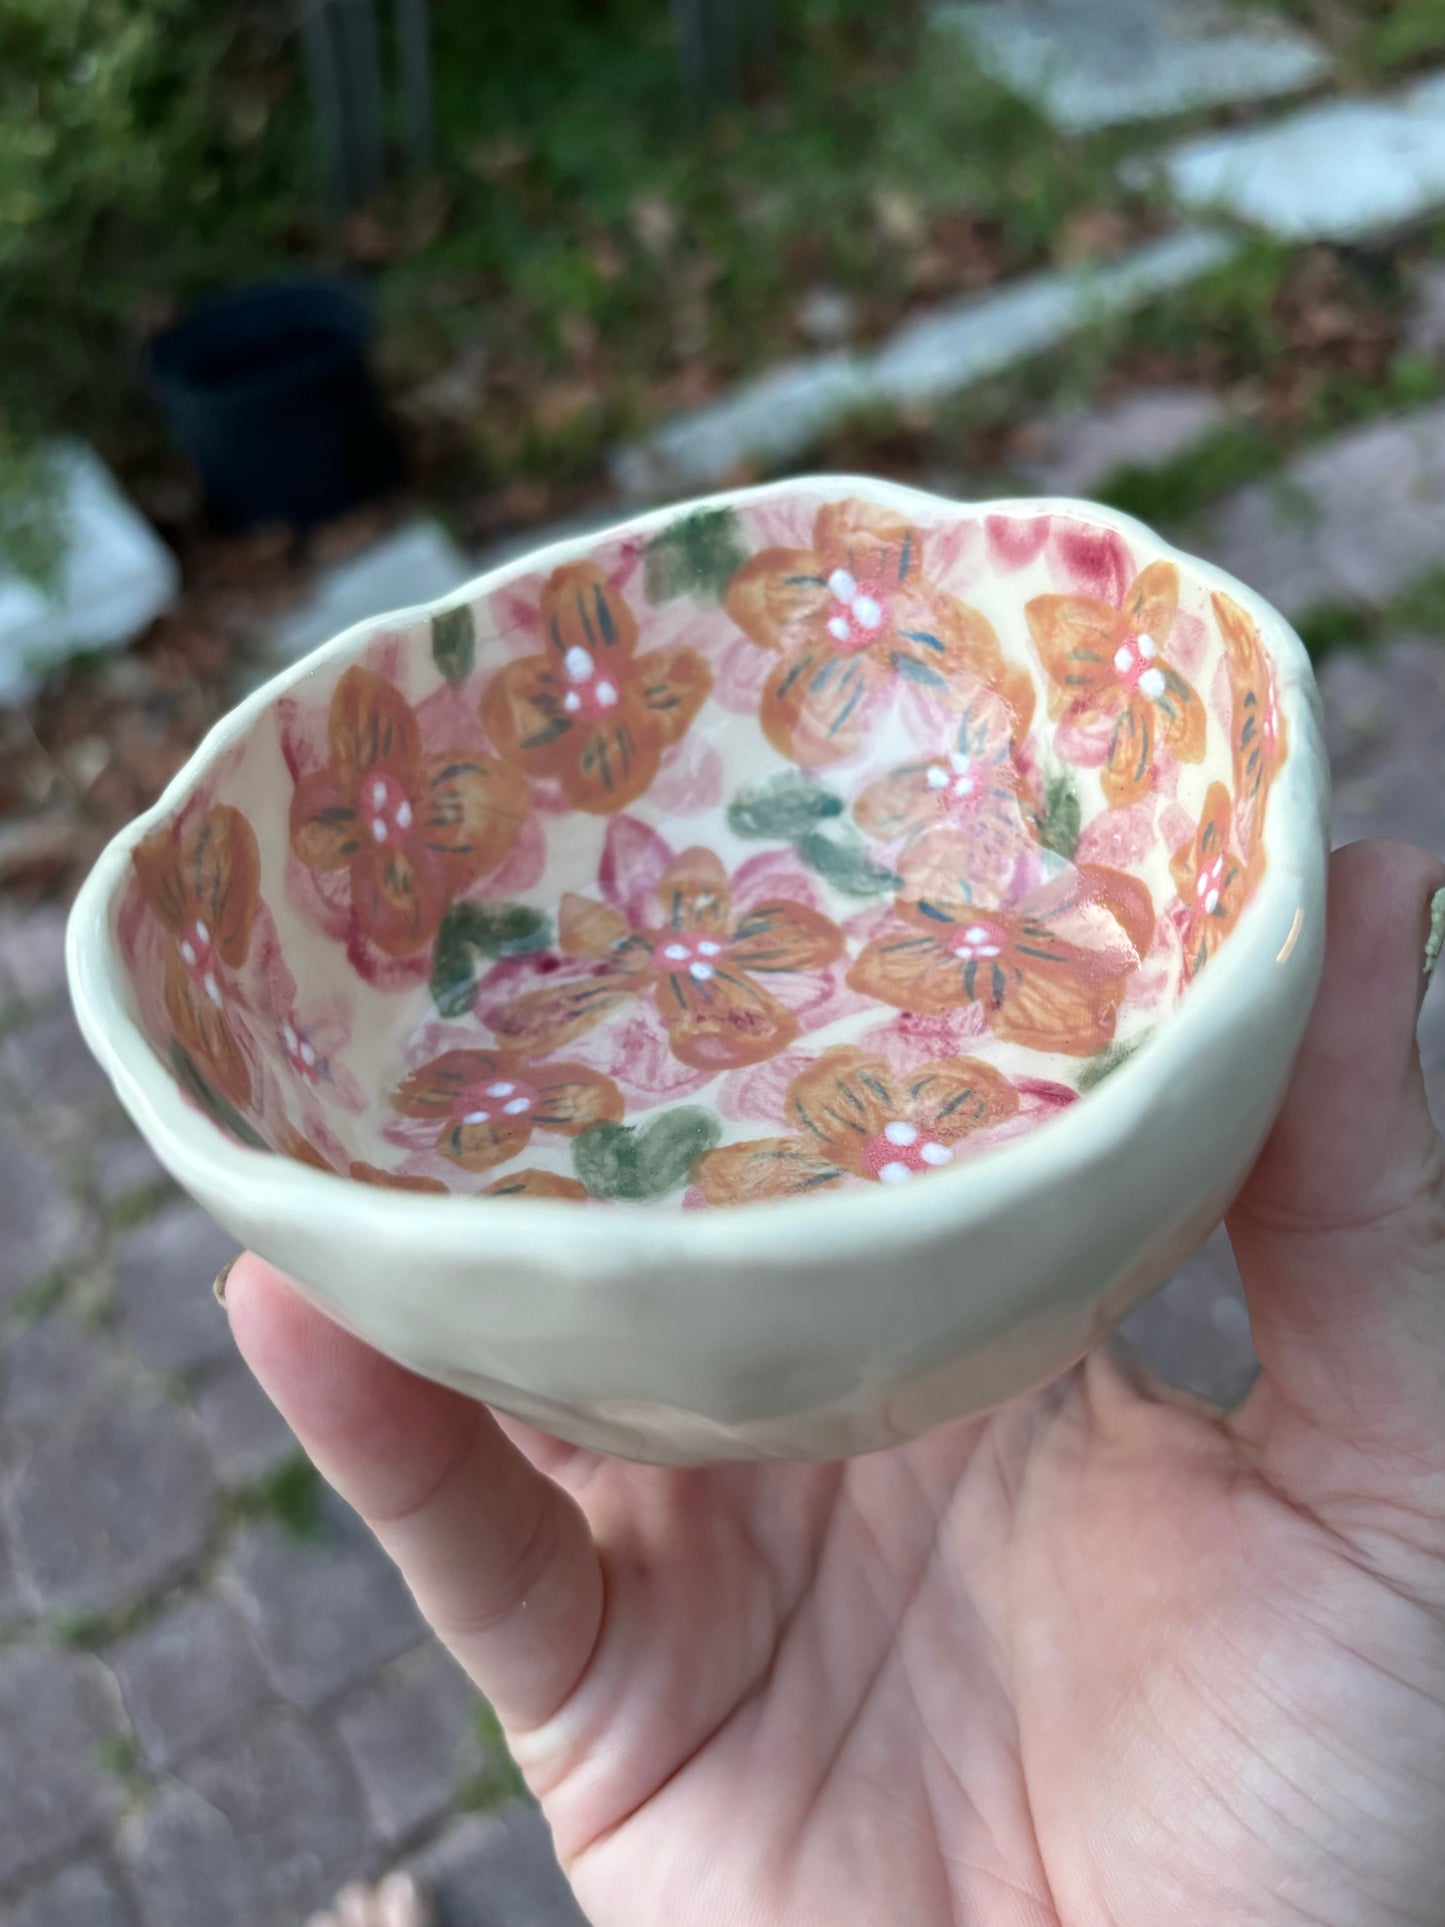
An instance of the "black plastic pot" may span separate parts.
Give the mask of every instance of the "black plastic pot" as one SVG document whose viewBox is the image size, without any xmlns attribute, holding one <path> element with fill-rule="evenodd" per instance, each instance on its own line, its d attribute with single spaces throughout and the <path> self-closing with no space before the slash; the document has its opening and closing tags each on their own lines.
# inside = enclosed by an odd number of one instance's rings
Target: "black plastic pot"
<svg viewBox="0 0 1445 1927">
<path fill-rule="evenodd" d="M 402 479 L 400 447 L 366 363 L 371 314 L 361 294 L 344 284 L 315 280 L 245 286 L 209 302 L 152 341 L 149 353 L 150 376 L 175 433 L 200 468 L 212 517 L 220 527 L 242 529 L 273 521 L 306 526 L 384 494 Z"/>
</svg>

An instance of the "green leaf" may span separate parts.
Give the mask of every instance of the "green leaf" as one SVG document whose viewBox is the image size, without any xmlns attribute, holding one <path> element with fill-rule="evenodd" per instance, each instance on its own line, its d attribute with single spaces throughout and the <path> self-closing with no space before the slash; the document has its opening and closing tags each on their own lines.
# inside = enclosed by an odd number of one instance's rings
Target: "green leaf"
<svg viewBox="0 0 1445 1927">
<path fill-rule="evenodd" d="M 209 1083 L 190 1056 L 179 1043 L 173 1043 L 171 1053 L 172 1067 L 182 1087 L 219 1126 L 248 1147 L 270 1152 L 272 1148 L 238 1109 Z"/>
<path fill-rule="evenodd" d="M 1083 1066 L 1077 1081 L 1077 1087 L 1081 1094 L 1091 1090 L 1111 1076 L 1134 1056 L 1147 1039 L 1148 1032 L 1124 1043 L 1115 1043 L 1091 1059 Z"/>
<path fill-rule="evenodd" d="M 599 1124 L 573 1141 L 574 1172 L 592 1197 L 631 1202 L 646 1202 L 661 1198 L 686 1183 L 697 1160 L 717 1143 L 721 1127 L 715 1114 L 696 1106 L 679 1106 L 661 1115 L 643 1129 L 612 1123 Z"/>
<path fill-rule="evenodd" d="M 857 897 L 871 897 L 888 893 L 900 888 L 902 880 L 898 874 L 871 857 L 861 839 L 854 834 L 845 839 L 833 840 L 816 830 L 798 839 L 796 846 L 799 856 L 840 893 Z"/>
<path fill-rule="evenodd" d="M 448 681 L 458 684 L 469 675 L 475 664 L 476 639 L 474 613 L 469 603 L 436 614 L 431 620 L 431 648 L 436 667 Z"/>
<path fill-rule="evenodd" d="M 1048 777 L 1045 793 L 1045 806 L 1039 824 L 1040 841 L 1067 861 L 1072 860 L 1080 836 L 1082 816 L 1080 798 L 1072 777 L 1067 771 L 1056 770 Z"/>
<path fill-rule="evenodd" d="M 687 594 L 714 603 L 720 602 L 730 579 L 749 555 L 734 511 L 730 509 L 700 509 L 672 523 L 646 546 L 643 584 L 648 601 L 656 605 Z"/>
<path fill-rule="evenodd" d="M 814 779 L 799 771 L 786 771 L 758 788 L 740 791 L 728 808 L 728 823 L 734 834 L 743 838 L 792 842 L 810 832 L 820 821 L 841 815 L 844 801 L 822 788 Z"/>
<path fill-rule="evenodd" d="M 438 1012 L 445 1017 L 463 1016 L 472 1008 L 483 961 L 505 956 L 524 954 L 545 947 L 550 939 L 550 924 L 545 913 L 520 903 L 476 901 L 455 902 L 444 915 L 437 937 L 430 980 L 431 995 Z"/>
</svg>

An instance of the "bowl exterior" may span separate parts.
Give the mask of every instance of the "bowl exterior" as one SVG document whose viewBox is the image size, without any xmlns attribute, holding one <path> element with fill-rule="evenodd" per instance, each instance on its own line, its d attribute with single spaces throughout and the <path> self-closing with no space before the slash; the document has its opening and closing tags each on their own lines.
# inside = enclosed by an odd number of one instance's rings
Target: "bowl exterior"
<svg viewBox="0 0 1445 1927">
<path fill-rule="evenodd" d="M 1211 1231 L 1246 1173 L 1280 1103 L 1318 979 L 1323 945 L 1329 785 L 1308 658 L 1286 624 L 1247 590 L 1207 564 L 1178 560 L 1243 605 L 1269 644 L 1292 748 L 1273 792 L 1268 871 L 1237 932 L 1136 1056 L 1044 1129 L 916 1186 L 699 1212 L 616 1206 L 599 1215 L 565 1203 L 420 1196 L 371 1188 L 230 1143 L 189 1110 L 135 1028 L 112 938 L 113 910 L 135 843 L 243 733 L 265 691 L 214 733 L 168 794 L 101 859 L 72 916 L 68 963 L 81 1026 L 125 1103 L 173 1175 L 227 1228 L 283 1271 L 334 1318 L 401 1362 L 584 1446 L 669 1464 L 756 1457 L 824 1458 L 877 1449 L 1002 1402 L 1067 1368 Z M 997 510 L 1076 513 L 1172 554 L 1139 524 L 1083 504 L 992 504 Z M 886 502 L 947 507 L 913 492 L 850 480 L 795 485 L 871 493 Z M 330 656 L 363 646 L 361 630 L 327 647 Z"/>
<path fill-rule="evenodd" d="M 1301 891 L 1302 922 L 1290 953 L 1231 1007 L 1189 1073 L 1161 1074 L 1147 1101 L 1096 1114 L 1086 1142 L 1017 1180 L 1000 1167 L 998 1186 L 964 1213 L 923 1209 L 883 1231 L 832 1238 L 779 1221 L 774 1239 L 696 1255 L 682 1247 L 674 1220 L 655 1218 L 649 1245 L 614 1269 L 580 1229 L 501 1266 L 488 1251 L 421 1250 L 347 1226 L 345 1197 L 327 1222 L 279 1225 L 252 1199 L 189 1179 L 200 1202 L 229 1229 L 290 1276 L 329 1314 L 400 1362 L 585 1447 L 666 1464 L 749 1458 L 830 1458 L 883 1448 L 1007 1400 L 1066 1370 L 1209 1235 L 1248 1171 L 1280 1103 L 1319 972 L 1323 931 L 1323 849 L 1318 872 Z"/>
</svg>

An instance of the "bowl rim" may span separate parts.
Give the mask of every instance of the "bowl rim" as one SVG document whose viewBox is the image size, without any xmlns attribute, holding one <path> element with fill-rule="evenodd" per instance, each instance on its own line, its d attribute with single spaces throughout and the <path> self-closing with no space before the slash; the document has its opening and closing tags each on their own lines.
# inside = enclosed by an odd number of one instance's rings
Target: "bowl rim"
<svg viewBox="0 0 1445 1927">
<path fill-rule="evenodd" d="M 365 618 L 265 681 L 216 722 L 155 803 L 112 837 L 82 884 L 66 925 L 66 969 L 80 1029 L 137 1126 L 182 1186 L 212 1199 L 246 1198 L 245 1219 L 310 1233 L 343 1210 L 355 1236 L 447 1256 L 452 1263 L 536 1267 L 542 1250 L 552 1268 L 599 1274 L 675 1260 L 683 1276 L 712 1259 L 775 1264 L 789 1245 L 813 1261 L 870 1244 L 897 1247 L 928 1241 L 1105 1160 L 1126 1142 L 1142 1108 L 1176 1090 L 1191 1061 L 1215 1039 L 1262 967 L 1287 963 L 1313 917 L 1322 924 L 1328 785 L 1312 666 L 1297 633 L 1269 603 L 1218 566 L 1180 550 L 1141 521 L 1104 505 L 1070 497 L 1004 497 L 964 503 L 889 480 L 821 473 L 713 493 L 629 516 L 515 555 L 432 601 Z M 213 765 L 285 693 L 326 665 L 354 653 L 380 629 L 418 623 L 448 608 L 494 594 L 516 578 L 584 558 L 604 542 L 657 529 L 698 510 L 748 506 L 790 495 L 860 498 L 914 513 L 1073 517 L 1138 543 L 1238 602 L 1258 625 L 1277 676 L 1277 700 L 1289 726 L 1291 752 L 1272 788 L 1269 861 L 1261 884 L 1225 946 L 1141 1047 L 1102 1083 L 1044 1127 L 932 1174 L 924 1186 L 860 1187 L 835 1195 L 760 1201 L 709 1210 L 617 1202 L 585 1218 L 585 1238 L 566 1237 L 580 1226 L 576 1201 L 412 1192 L 364 1183 L 237 1142 L 189 1101 L 128 1010 L 111 916 L 137 843 L 181 806 Z"/>
</svg>

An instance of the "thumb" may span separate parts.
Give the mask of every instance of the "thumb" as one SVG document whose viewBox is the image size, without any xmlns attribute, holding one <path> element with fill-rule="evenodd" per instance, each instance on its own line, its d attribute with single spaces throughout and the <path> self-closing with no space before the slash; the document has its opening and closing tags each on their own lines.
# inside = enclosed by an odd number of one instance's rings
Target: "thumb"
<svg viewBox="0 0 1445 1927">
<path fill-rule="evenodd" d="M 1445 1466 L 1445 1148 L 1431 1120 L 1414 1032 L 1428 981 L 1425 953 L 1433 899 L 1445 884 L 1445 864 L 1406 843 L 1368 841 L 1338 851 L 1332 859 L 1325 965 L 1319 994 L 1279 1120 L 1229 1219 L 1263 1377 L 1241 1416 L 1245 1427 L 1258 1426 L 1272 1445 L 1317 1452 L 1320 1433 L 1376 1460 Z"/>
</svg>

